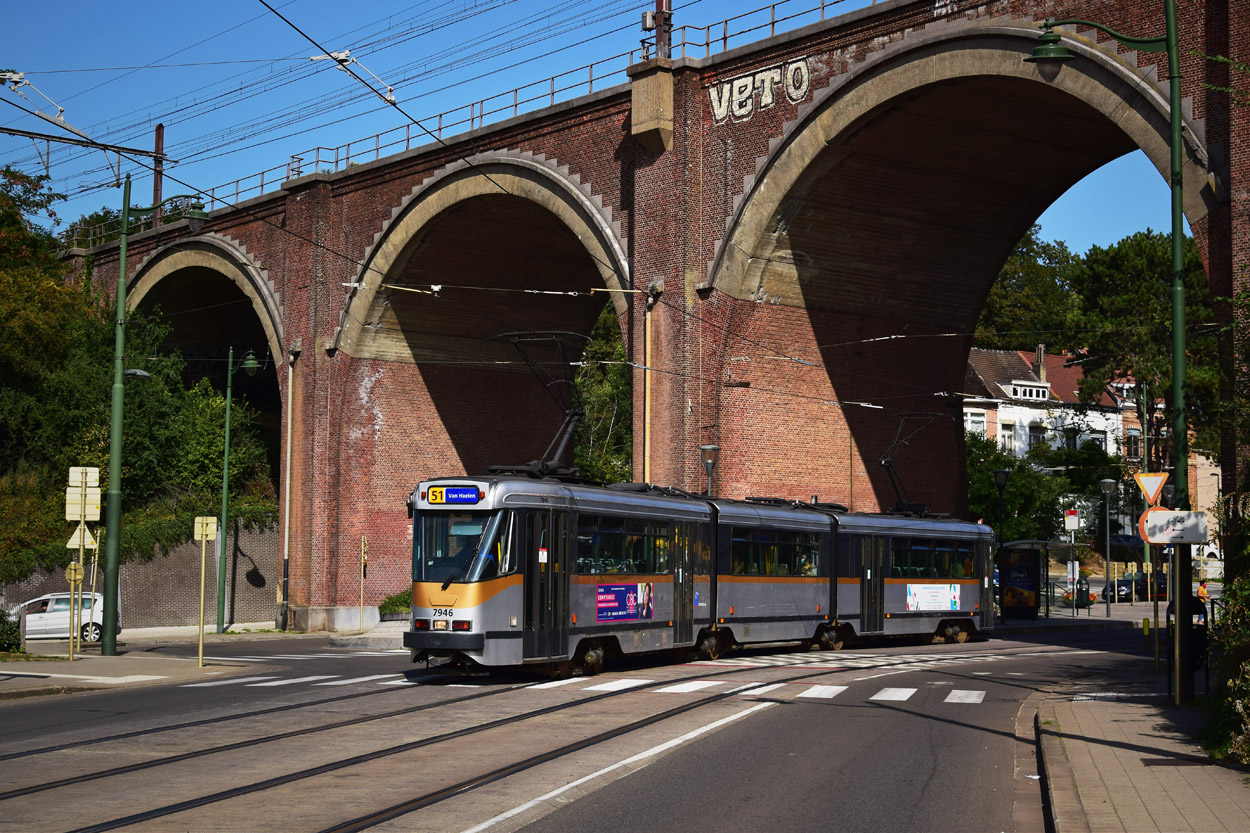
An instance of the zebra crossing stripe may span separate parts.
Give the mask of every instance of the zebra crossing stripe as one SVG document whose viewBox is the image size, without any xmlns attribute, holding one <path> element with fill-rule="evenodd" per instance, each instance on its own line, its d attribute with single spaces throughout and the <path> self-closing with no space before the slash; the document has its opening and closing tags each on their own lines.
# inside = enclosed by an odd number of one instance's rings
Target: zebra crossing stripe
<svg viewBox="0 0 1250 833">
<path fill-rule="evenodd" d="M 720 685 L 723 685 L 722 681 L 710 680 L 697 680 L 657 689 L 657 693 L 689 693 Z"/>
<path fill-rule="evenodd" d="M 244 683 L 248 682 L 275 679 L 273 676 L 254 676 L 252 677 L 242 677 L 225 679 L 199 683 L 185 684 L 178 687 L 211 687 Z"/>
<path fill-rule="evenodd" d="M 590 686 L 584 689 L 586 691 L 618 691 L 649 684 L 655 682 L 652 680 L 623 678 L 605 682 Z"/>
<path fill-rule="evenodd" d="M 969 703 L 974 704 L 981 703 L 984 699 L 986 691 L 961 690 L 952 690 L 943 702 L 948 703 Z"/>
<path fill-rule="evenodd" d="M 567 678 L 569 679 L 554 680 L 536 684 L 528 687 L 532 689 L 546 689 L 559 687 L 582 681 L 580 678 Z"/>
<path fill-rule="evenodd" d="M 814 685 L 796 696 L 800 698 L 809 698 L 830 699 L 847 690 L 848 686 L 834 686 Z"/>
<path fill-rule="evenodd" d="M 338 675 L 315 675 L 311 676 L 289 679 L 277 680 L 269 682 L 250 683 L 247 687 L 273 687 L 291 685 L 319 680 L 335 679 Z"/>
<path fill-rule="evenodd" d="M 413 685 L 420 685 L 422 684 L 420 680 L 410 679 L 406 677 L 404 679 L 396 680 L 389 680 L 378 683 L 378 685 L 396 686 Z"/>
<path fill-rule="evenodd" d="M 780 683 L 757 686 L 753 683 L 740 687 L 745 695 L 756 695 L 770 692 L 779 689 L 784 688 L 786 684 Z"/>
<path fill-rule="evenodd" d="M 917 688 L 884 688 L 876 694 L 867 699 L 878 701 L 906 701 L 917 692 Z"/>
<path fill-rule="evenodd" d="M 355 678 L 340 680 L 332 680 L 325 682 L 316 683 L 313 685 L 322 686 L 339 686 L 348 685 L 401 676 L 399 673 L 389 673 L 387 674 L 378 674 Z"/>
</svg>

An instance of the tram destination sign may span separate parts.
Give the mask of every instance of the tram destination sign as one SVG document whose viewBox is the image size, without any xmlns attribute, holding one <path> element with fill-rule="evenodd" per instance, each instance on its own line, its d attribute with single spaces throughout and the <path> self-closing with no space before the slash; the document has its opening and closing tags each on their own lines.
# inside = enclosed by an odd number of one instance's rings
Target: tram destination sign
<svg viewBox="0 0 1250 833">
<path fill-rule="evenodd" d="M 445 487 L 430 487 L 428 491 L 428 503 L 433 504 L 455 505 L 476 504 L 480 501 L 481 494 L 476 486 L 449 486 Z"/>
</svg>

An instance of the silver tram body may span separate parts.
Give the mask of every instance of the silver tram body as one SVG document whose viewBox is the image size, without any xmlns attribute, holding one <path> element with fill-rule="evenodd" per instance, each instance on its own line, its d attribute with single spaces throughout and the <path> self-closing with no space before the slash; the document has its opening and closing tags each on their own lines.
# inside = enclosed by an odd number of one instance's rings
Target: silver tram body
<svg viewBox="0 0 1250 833">
<path fill-rule="evenodd" d="M 412 616 L 403 641 L 414 661 L 489 666 L 540 664 L 598 670 L 606 656 L 688 648 L 710 657 L 750 643 L 801 642 L 834 649 L 855 635 L 925 635 L 960 641 L 993 625 L 989 528 L 960 521 L 848 513 L 839 507 L 756 500 L 712 500 L 634 483 L 602 488 L 517 476 L 444 478 L 420 483 L 410 499 L 414 528 Z"/>
</svg>

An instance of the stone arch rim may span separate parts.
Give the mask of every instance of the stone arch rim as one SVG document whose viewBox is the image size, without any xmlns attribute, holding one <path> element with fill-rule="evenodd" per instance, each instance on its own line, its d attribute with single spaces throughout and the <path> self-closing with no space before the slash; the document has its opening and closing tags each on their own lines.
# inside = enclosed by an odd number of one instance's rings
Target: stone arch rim
<svg viewBox="0 0 1250 833">
<path fill-rule="evenodd" d="M 386 275 L 397 264 L 405 248 L 443 210 L 476 197 L 503 193 L 527 200 L 552 213 L 575 233 L 594 262 L 607 287 L 622 290 L 632 288 L 632 277 L 619 222 L 612 220 L 612 208 L 603 206 L 602 199 L 576 176 L 544 155 L 510 151 L 497 151 L 468 156 L 442 167 L 413 188 L 392 213 L 377 235 L 360 265 L 332 337 L 327 341 L 326 348 L 353 355 L 367 311 L 372 307 Z M 502 187 L 494 177 L 519 184 L 525 182 L 527 174 L 534 182 L 520 194 Z M 541 193 L 555 196 L 568 211 L 560 212 L 534 198 Z M 629 307 L 621 292 L 608 293 L 619 315 Z M 452 193 L 459 183 L 473 182 L 467 194 Z M 583 233 L 589 234 L 591 242 L 583 239 Z"/>
<path fill-rule="evenodd" d="M 277 360 L 284 355 L 284 336 L 281 306 L 276 291 L 260 266 L 237 242 L 215 234 L 206 234 L 184 239 L 159 247 L 143 260 L 136 270 L 126 302 L 128 311 L 135 309 L 160 281 L 183 269 L 197 267 L 212 269 L 231 280 L 248 299 L 259 320 L 272 356 Z"/>
<path fill-rule="evenodd" d="M 833 122 L 829 141 L 879 106 L 906 93 L 940 81 L 989 76 L 1027 80 L 1062 88 L 1066 82 L 1042 79 L 1033 66 L 1020 61 L 1016 72 L 993 71 L 992 56 L 1027 54 L 1036 43 L 1040 30 L 1034 22 L 963 24 L 957 21 L 941 21 L 887 46 L 847 72 L 838 75 L 799 109 L 766 154 L 757 159 L 756 172 L 746 178 L 707 268 L 706 288 L 717 288 L 739 298 L 745 298 L 744 280 L 759 231 L 828 141 L 824 141 L 796 167 L 798 174 L 776 175 L 779 169 L 794 158 L 797 146 L 828 122 Z M 1151 154 L 1142 142 L 1153 133 L 1166 147 L 1170 140 L 1168 125 L 1170 117 L 1166 78 L 1161 81 L 1129 64 L 1136 52 L 1117 54 L 1115 43 L 1100 45 L 1066 31 L 1064 44 L 1079 58 L 1087 59 L 1108 79 L 1099 85 L 1110 92 L 1112 79 L 1123 84 L 1149 106 L 1137 133 L 1115 120 L 1131 141 L 1144 151 L 1161 174 L 1169 168 L 1168 160 Z M 1212 206 L 1205 192 L 1205 177 L 1193 177 L 1194 171 L 1205 173 L 1209 162 L 1202 129 L 1182 113 L 1183 171 L 1192 174 L 1184 178 L 1186 217 L 1193 224 L 1204 218 Z M 934 48 L 965 44 L 958 52 L 983 58 L 984 66 L 958 69 L 903 88 L 894 88 L 887 82 L 891 71 L 902 71 L 910 64 L 935 56 Z M 850 115 L 833 114 L 837 102 L 861 90 L 871 90 L 875 85 L 883 88 Z M 1066 89 L 1110 119 L 1111 115 L 1093 101 Z M 1135 110 L 1130 106 L 1120 108 L 1124 115 Z M 1004 44 L 1019 44 L 1019 49 L 1006 49 Z"/>
</svg>

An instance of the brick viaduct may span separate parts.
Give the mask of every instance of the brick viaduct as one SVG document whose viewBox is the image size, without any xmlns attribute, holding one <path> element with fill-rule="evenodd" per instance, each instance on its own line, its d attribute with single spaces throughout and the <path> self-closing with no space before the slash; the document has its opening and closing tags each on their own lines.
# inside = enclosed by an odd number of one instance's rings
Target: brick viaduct
<svg viewBox="0 0 1250 833">
<path fill-rule="evenodd" d="M 264 383 L 284 455 L 289 420 L 291 600 L 299 627 L 355 627 L 360 537 L 370 540 L 369 603 L 405 586 L 412 538 L 403 503 L 416 480 L 537 458 L 561 420 L 560 410 L 499 334 L 553 329 L 585 334 L 610 298 L 635 365 L 635 478 L 703 490 L 698 445 L 716 442 L 723 450 L 716 474 L 718 494 L 818 497 L 868 511 L 893 504 L 894 494 L 877 461 L 907 413 L 940 414 L 897 462 L 913 498 L 958 514 L 966 505 L 958 392 L 978 311 L 1007 254 L 1047 206 L 1087 173 L 1137 147 L 1168 177 L 1168 103 L 1164 55 L 1131 53 L 1089 30 L 1067 39 L 1076 57 L 1051 81 L 1026 62 L 1043 16 L 1091 18 L 1125 33 L 1149 37 L 1163 32 L 1162 3 L 1134 0 L 968 3 L 895 0 L 703 59 L 650 60 L 631 68 L 629 83 L 339 173 L 304 175 L 261 197 L 215 212 L 199 236 L 178 223 L 131 237 L 130 305 L 199 312 L 178 317 L 176 340 L 193 355 L 251 347 L 277 358 Z M 1203 87 L 1246 83 L 1200 53 L 1250 60 L 1250 3 L 1243 0 L 1180 3 L 1184 84 L 1185 209 L 1217 293 L 1246 287 L 1250 251 L 1250 111 Z M 98 281 L 116 281 L 116 244 L 89 251 Z"/>
</svg>

